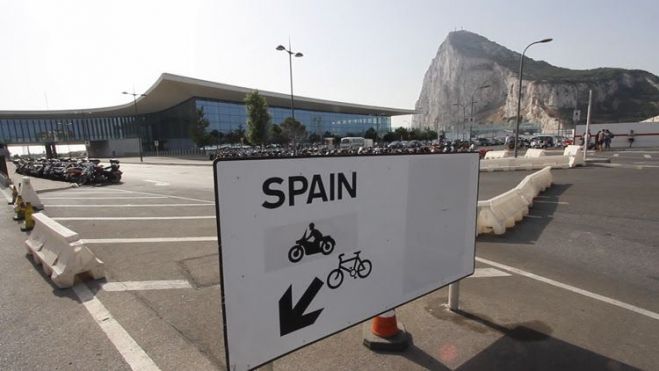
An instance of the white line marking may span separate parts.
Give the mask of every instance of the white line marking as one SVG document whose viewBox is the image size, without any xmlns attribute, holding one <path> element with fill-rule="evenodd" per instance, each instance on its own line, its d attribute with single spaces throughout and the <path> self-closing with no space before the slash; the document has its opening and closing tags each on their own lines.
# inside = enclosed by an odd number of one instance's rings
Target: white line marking
<svg viewBox="0 0 659 371">
<path fill-rule="evenodd" d="M 154 183 L 155 186 L 169 186 L 170 184 L 166 182 L 151 180 L 143 180 L 146 182 Z"/>
<path fill-rule="evenodd" d="M 619 154 L 615 153 L 617 154 L 613 154 L 613 157 L 618 157 L 621 155 Z"/>
<path fill-rule="evenodd" d="M 558 201 L 540 200 L 535 200 L 532 202 L 536 203 L 540 203 L 555 204 L 567 205 L 570 203 L 562 201 Z"/>
<path fill-rule="evenodd" d="M 135 191 L 121 190 L 117 189 L 116 191 L 121 192 L 139 194 L 151 195 L 162 196 L 166 196 L 170 198 L 185 200 L 192 201 L 197 201 L 201 202 L 210 203 L 214 205 L 214 201 L 204 200 L 200 199 L 192 198 L 178 196 L 159 194 L 158 193 L 142 192 Z"/>
<path fill-rule="evenodd" d="M 83 243 L 88 244 L 108 244 L 131 243 L 152 243 L 175 242 L 196 242 L 217 241 L 217 237 L 213 236 L 209 236 L 205 237 L 182 237 L 160 238 L 116 238 L 94 239 L 82 239 Z"/>
<path fill-rule="evenodd" d="M 494 268 L 476 268 L 474 274 L 469 278 L 480 278 L 497 277 L 501 277 L 510 276 L 512 275 L 508 273 Z"/>
<path fill-rule="evenodd" d="M 161 370 L 120 324 L 116 321 L 105 307 L 92 293 L 83 283 L 74 286 L 73 290 L 93 318 L 124 359 L 133 370 Z"/>
<path fill-rule="evenodd" d="M 203 207 L 216 206 L 213 204 L 110 204 L 106 205 L 94 204 L 86 204 L 82 205 L 80 204 L 76 205 L 72 204 L 46 204 L 45 207 L 65 207 L 78 208 L 111 207 L 115 208 L 136 207 L 189 207 L 196 206 L 194 207 L 205 206 Z"/>
<path fill-rule="evenodd" d="M 547 278 L 509 266 L 499 263 L 478 257 L 476 257 L 475 260 L 482 263 L 506 270 L 510 272 L 536 280 L 560 288 L 600 301 L 649 317 L 653 319 L 659 320 L 659 314 L 639 307 L 616 300 L 599 294 L 594 293 L 572 286 Z"/>
<path fill-rule="evenodd" d="M 71 194 L 119 194 L 120 192 L 116 190 L 106 190 L 102 191 L 90 190 L 84 190 L 72 188 L 71 189 L 59 190 L 51 192 L 50 193 L 54 194 L 63 193 L 68 195 Z"/>
<path fill-rule="evenodd" d="M 41 200 L 110 200 L 131 199 L 165 199 L 169 197 L 163 196 L 134 196 L 132 197 L 41 197 Z"/>
<path fill-rule="evenodd" d="M 644 154 L 644 158 L 649 159 L 653 158 L 652 157 L 652 156 L 648 154 Z"/>
<path fill-rule="evenodd" d="M 105 291 L 126 291 L 149 290 L 178 289 L 185 289 L 192 288 L 188 281 L 182 280 L 164 280 L 160 281 L 134 281 L 100 283 L 101 288 Z"/>
<path fill-rule="evenodd" d="M 213 215 L 211 216 L 177 216 L 155 217 L 64 217 L 50 218 L 57 221 L 78 221 L 83 220 L 106 221 L 117 221 L 140 220 L 185 220 L 208 219 L 214 219 L 217 217 Z"/>
</svg>

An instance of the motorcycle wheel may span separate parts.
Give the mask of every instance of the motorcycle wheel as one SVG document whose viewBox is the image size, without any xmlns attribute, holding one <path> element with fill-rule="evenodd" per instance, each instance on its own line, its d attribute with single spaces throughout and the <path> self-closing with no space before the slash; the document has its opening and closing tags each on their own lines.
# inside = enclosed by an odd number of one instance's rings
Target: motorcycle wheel
<svg viewBox="0 0 659 371">
<path fill-rule="evenodd" d="M 295 263 L 301 260 L 304 255 L 304 252 L 302 246 L 298 245 L 294 245 L 289 251 L 288 256 L 289 261 Z"/>
<path fill-rule="evenodd" d="M 321 251 L 324 255 L 328 255 L 333 251 L 335 244 L 334 240 L 330 239 L 326 239 L 326 240 L 321 241 L 320 245 L 321 249 Z"/>
<path fill-rule="evenodd" d="M 331 289 L 335 289 L 339 287 L 341 285 L 344 278 L 344 275 L 340 268 L 339 268 L 332 270 L 329 274 L 327 278 L 327 284 Z"/>
</svg>

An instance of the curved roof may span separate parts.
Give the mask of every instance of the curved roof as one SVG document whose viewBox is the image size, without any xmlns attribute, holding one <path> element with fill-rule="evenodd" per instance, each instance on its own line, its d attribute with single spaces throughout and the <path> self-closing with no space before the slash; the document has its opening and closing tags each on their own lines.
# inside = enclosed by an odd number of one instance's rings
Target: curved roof
<svg viewBox="0 0 659 371">
<path fill-rule="evenodd" d="M 140 114 L 159 112 L 174 106 L 191 98 L 195 97 L 234 102 L 243 102 L 245 95 L 255 89 L 236 86 L 219 83 L 166 73 L 163 73 L 155 83 L 147 90 L 146 95 L 137 99 L 137 103 Z M 413 114 L 415 110 L 380 107 L 325 100 L 299 96 L 295 96 L 295 109 L 302 109 L 329 112 L 389 116 Z M 127 116 L 133 115 L 135 107 L 132 103 L 109 107 L 86 109 L 59 110 L 19 111 L 0 111 L 0 117 L 47 117 L 84 115 L 88 117 Z M 279 93 L 259 90 L 260 94 L 266 98 L 269 106 L 278 107 L 290 107 L 290 95 Z"/>
</svg>

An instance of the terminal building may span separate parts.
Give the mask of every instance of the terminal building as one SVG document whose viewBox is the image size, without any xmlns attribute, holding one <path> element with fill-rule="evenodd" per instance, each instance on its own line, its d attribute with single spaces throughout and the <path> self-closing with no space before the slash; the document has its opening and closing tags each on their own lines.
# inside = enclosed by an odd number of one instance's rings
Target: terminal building
<svg viewBox="0 0 659 371">
<path fill-rule="evenodd" d="M 144 151 L 161 150 L 191 149 L 195 147 L 190 135 L 190 127 L 197 118 L 197 109 L 202 108 L 209 123 L 208 132 L 215 130 L 226 134 L 240 128 L 246 129 L 247 114 L 243 100 L 253 89 L 229 85 L 164 73 L 148 91 L 133 102 L 113 107 L 86 109 L 35 111 L 0 111 L 0 142 L 9 145 L 49 145 L 65 143 L 85 143 L 90 156 L 137 155 L 141 141 Z M 411 110 L 362 105 L 295 96 L 295 118 L 305 125 L 308 133 L 315 133 L 321 136 L 328 132 L 340 136 L 348 134 L 361 135 L 370 128 L 383 133 L 391 130 L 391 116 L 413 114 Z M 290 95 L 274 92 L 258 91 L 267 100 L 273 124 L 281 124 L 290 114 Z"/>
</svg>

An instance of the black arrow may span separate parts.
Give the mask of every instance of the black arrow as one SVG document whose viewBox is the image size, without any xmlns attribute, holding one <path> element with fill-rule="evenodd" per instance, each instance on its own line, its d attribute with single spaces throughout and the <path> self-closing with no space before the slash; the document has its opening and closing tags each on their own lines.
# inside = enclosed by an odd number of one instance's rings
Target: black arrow
<svg viewBox="0 0 659 371">
<path fill-rule="evenodd" d="M 304 312 L 323 285 L 323 281 L 315 277 L 311 284 L 306 290 L 297 304 L 293 308 L 292 297 L 292 286 L 291 284 L 279 301 L 280 337 L 290 333 L 311 325 L 314 323 L 324 308 L 312 312 L 304 315 Z"/>
</svg>

